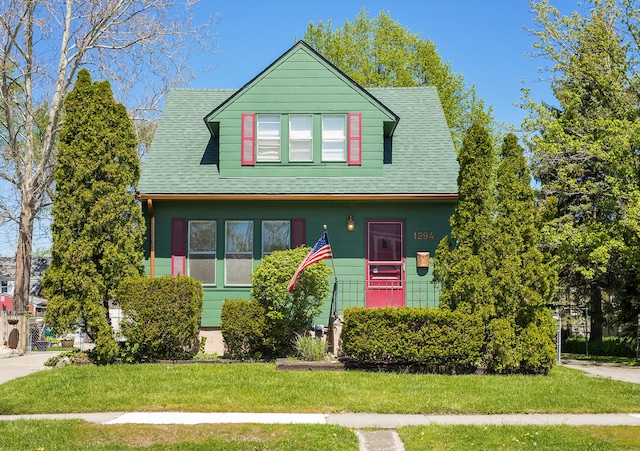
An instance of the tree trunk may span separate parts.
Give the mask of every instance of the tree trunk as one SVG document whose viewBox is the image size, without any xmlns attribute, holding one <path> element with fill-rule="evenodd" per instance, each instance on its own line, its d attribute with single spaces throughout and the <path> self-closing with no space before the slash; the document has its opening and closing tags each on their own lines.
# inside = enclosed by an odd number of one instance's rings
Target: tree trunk
<svg viewBox="0 0 640 451">
<path fill-rule="evenodd" d="M 590 318 L 590 330 L 589 341 L 602 341 L 603 331 L 603 326 L 604 318 L 602 308 L 602 292 L 598 286 L 592 286 L 591 291 L 589 312 Z"/>
<path fill-rule="evenodd" d="M 32 241 L 34 221 L 34 212 L 30 205 L 23 196 L 22 208 L 20 218 L 18 236 L 18 242 L 16 256 L 16 276 L 14 290 L 13 311 L 17 313 L 26 313 L 28 309 L 30 289 L 31 262 L 32 256 Z"/>
</svg>

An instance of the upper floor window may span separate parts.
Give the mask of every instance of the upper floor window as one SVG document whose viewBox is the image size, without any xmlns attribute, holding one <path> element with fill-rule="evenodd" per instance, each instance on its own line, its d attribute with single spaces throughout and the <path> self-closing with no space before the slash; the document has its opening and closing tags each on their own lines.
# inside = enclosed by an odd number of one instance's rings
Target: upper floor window
<svg viewBox="0 0 640 451">
<path fill-rule="evenodd" d="M 280 161 L 280 115 L 257 115 L 257 160 L 262 162 L 267 161 Z"/>
<path fill-rule="evenodd" d="M 271 254 L 274 250 L 284 250 L 290 248 L 291 234 L 291 225 L 290 221 L 266 220 L 262 222 L 262 254 L 263 256 Z"/>
<path fill-rule="evenodd" d="M 9 284 L 8 281 L 4 280 L 3 280 L 1 281 L 0 282 L 0 293 L 8 293 Z"/>
<path fill-rule="evenodd" d="M 345 161 L 346 159 L 345 151 L 346 135 L 345 131 L 346 127 L 346 117 L 343 115 L 322 115 L 322 161 Z"/>
<path fill-rule="evenodd" d="M 215 285 L 216 281 L 216 221 L 189 221 L 188 246 L 188 265 L 189 275 L 206 285 Z"/>
<path fill-rule="evenodd" d="M 289 115 L 289 161 L 313 161 L 313 115 Z"/>
<path fill-rule="evenodd" d="M 225 285 L 250 286 L 253 264 L 253 221 L 225 221 Z"/>
</svg>

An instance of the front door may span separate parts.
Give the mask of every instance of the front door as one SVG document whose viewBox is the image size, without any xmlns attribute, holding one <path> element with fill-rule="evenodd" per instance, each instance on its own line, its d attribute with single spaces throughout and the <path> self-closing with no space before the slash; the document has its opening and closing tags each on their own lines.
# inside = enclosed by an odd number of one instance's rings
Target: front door
<svg viewBox="0 0 640 451">
<path fill-rule="evenodd" d="M 400 221 L 390 220 L 386 221 L 367 221 L 366 289 L 366 307 L 385 307 L 390 306 L 397 307 L 405 305 L 405 274 L 404 233 L 404 223 Z"/>
</svg>

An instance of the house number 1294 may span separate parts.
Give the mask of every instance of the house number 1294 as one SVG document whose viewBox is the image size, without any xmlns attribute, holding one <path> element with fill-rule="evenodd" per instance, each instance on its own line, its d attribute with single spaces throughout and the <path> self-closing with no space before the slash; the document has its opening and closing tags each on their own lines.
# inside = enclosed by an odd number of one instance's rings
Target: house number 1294
<svg viewBox="0 0 640 451">
<path fill-rule="evenodd" d="M 414 232 L 413 237 L 414 235 L 414 240 L 427 240 L 434 239 L 434 237 L 433 232 Z"/>
</svg>

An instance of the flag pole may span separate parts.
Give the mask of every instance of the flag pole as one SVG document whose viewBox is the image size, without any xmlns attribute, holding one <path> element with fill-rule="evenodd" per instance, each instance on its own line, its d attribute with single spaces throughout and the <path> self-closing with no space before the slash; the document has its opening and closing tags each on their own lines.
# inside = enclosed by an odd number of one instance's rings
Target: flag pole
<svg viewBox="0 0 640 451">
<path fill-rule="evenodd" d="M 334 277 L 334 284 L 333 288 L 331 304 L 330 308 L 328 326 L 332 328 L 331 322 L 331 318 L 336 316 L 337 302 L 337 287 L 338 281 L 333 254 L 333 247 L 332 249 L 332 255 L 331 259 Z M 329 240 L 327 224 L 323 225 L 324 231 L 330 244 L 332 242 Z"/>
</svg>

